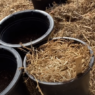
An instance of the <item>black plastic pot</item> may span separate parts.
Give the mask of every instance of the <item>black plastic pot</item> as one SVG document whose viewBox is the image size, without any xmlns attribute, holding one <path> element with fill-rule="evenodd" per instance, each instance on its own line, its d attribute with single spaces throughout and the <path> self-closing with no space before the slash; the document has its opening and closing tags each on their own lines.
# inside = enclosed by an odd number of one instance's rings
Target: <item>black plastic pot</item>
<svg viewBox="0 0 95 95">
<path fill-rule="evenodd" d="M 21 47 L 21 45 L 19 44 L 21 41 L 24 46 L 29 46 L 37 44 L 47 38 L 50 34 L 51 33 L 54 26 L 54 22 L 51 16 L 47 13 L 43 11 L 39 10 L 28 10 L 24 11 L 21 11 L 13 14 L 6 17 L 2 20 L 1 19 L 0 26 L 0 44 L 4 45 L 5 46 L 17 48 Z"/>
<path fill-rule="evenodd" d="M 22 70 L 19 70 L 20 67 L 22 67 L 22 61 L 20 56 L 17 51 L 12 48 L 7 47 L 0 45 L 0 95 L 29 95 L 29 94 L 26 88 L 21 76 Z"/>
<path fill-rule="evenodd" d="M 90 71 L 93 66 L 94 62 L 94 57 L 93 52 L 89 46 L 88 45 L 88 50 L 89 48 L 90 52 L 92 55 L 89 65 L 89 67 L 87 69 L 83 74 L 78 77 L 67 82 L 54 82 L 56 83 L 50 82 L 43 82 L 38 80 L 39 85 L 41 89 L 44 94 L 45 95 L 88 95 L 89 91 L 89 80 L 90 76 L 88 75 L 90 75 Z M 59 39 L 63 39 L 74 40 L 76 42 L 83 43 L 81 44 L 87 45 L 86 43 L 78 39 L 67 37 L 60 38 L 60 37 L 58 38 L 54 38 L 54 40 Z M 35 78 L 27 73 L 26 69 L 25 70 L 26 73 L 35 84 L 36 82 Z M 23 63 L 25 68 L 26 68 L 26 62 L 26 58 L 25 56 L 24 61 Z"/>
<path fill-rule="evenodd" d="M 64 3 L 68 0 L 32 0 L 33 4 L 35 9 L 45 10 L 47 6 L 48 7 L 51 7 L 53 2 L 55 1 L 56 3 L 61 4 L 59 3 Z"/>
</svg>

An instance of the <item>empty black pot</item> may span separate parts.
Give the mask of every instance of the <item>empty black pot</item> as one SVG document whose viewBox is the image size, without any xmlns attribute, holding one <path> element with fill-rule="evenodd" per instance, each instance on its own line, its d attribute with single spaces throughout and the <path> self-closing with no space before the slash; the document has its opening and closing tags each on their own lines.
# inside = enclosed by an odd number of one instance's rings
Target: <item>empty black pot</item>
<svg viewBox="0 0 95 95">
<path fill-rule="evenodd" d="M 88 45 L 88 50 L 89 48 L 90 52 L 92 55 L 89 65 L 89 66 L 85 72 L 80 76 L 67 82 L 54 82 L 56 83 L 50 82 L 43 82 L 38 80 L 39 85 L 41 89 L 44 94 L 45 95 L 88 95 L 89 91 L 89 80 L 90 76 L 88 75 L 90 75 L 90 71 L 94 63 L 94 57 L 93 52 L 89 46 Z M 59 39 L 63 39 L 74 40 L 76 42 L 82 43 L 82 44 L 86 45 L 86 43 L 78 39 L 67 37 L 60 38 L 60 37 L 58 38 L 54 38 L 53 40 Z M 35 84 L 36 82 L 35 78 L 27 73 L 26 68 L 25 71 L 26 73 Z M 24 64 L 23 62 L 25 69 L 26 67 L 26 56 L 24 59 Z"/>
<path fill-rule="evenodd" d="M 24 83 L 21 76 L 22 70 L 18 69 L 21 67 L 22 67 L 22 61 L 20 56 L 17 51 L 12 48 L 7 47 L 0 45 L 0 95 L 29 95 Z"/>
<path fill-rule="evenodd" d="M 1 19 L 0 26 L 0 44 L 1 44 L 5 46 L 17 48 L 21 47 L 21 45 L 19 44 L 21 41 L 24 46 L 29 46 L 37 44 L 47 38 L 50 34 L 51 33 L 54 26 L 54 22 L 51 16 L 47 13 L 43 11 L 39 10 L 28 10 L 24 11 L 21 11 L 13 14 L 6 17 L 2 20 Z"/>
<path fill-rule="evenodd" d="M 47 6 L 48 7 L 51 7 L 53 2 L 55 1 L 56 3 L 61 4 L 59 3 L 64 3 L 68 0 L 32 0 L 33 4 L 35 9 L 45 10 Z"/>
</svg>

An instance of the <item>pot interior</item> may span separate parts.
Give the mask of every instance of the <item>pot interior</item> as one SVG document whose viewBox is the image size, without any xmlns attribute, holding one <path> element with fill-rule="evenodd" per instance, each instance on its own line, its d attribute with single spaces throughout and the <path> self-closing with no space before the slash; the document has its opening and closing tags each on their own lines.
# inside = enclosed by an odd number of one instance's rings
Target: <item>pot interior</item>
<svg viewBox="0 0 95 95">
<path fill-rule="evenodd" d="M 49 21 L 47 17 L 42 14 L 38 15 L 40 14 L 38 13 L 39 14 L 35 13 L 31 16 L 30 14 L 24 13 L 25 16 L 24 17 L 19 15 L 18 13 L 15 17 L 16 18 L 13 18 L 11 17 L 6 20 L 2 23 L 2 26 L 0 30 L 1 32 L 1 40 L 7 43 L 13 44 L 26 43 L 33 41 L 39 38 L 44 35 L 47 31 L 49 27 Z M 27 16 L 30 15 L 30 17 Z M 37 15 L 39 16 L 36 16 Z"/>
<path fill-rule="evenodd" d="M 0 50 L 0 92 L 1 92 L 9 85 L 13 78 L 15 74 L 17 66 L 15 57 L 9 52 L 7 50 L 1 49 Z"/>
</svg>

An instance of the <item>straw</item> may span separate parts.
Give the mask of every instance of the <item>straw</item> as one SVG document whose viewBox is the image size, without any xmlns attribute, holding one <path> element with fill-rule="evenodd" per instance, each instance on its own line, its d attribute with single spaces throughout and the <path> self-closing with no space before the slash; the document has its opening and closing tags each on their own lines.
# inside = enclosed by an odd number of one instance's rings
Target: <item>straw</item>
<svg viewBox="0 0 95 95">
<path fill-rule="evenodd" d="M 26 68 L 29 74 L 33 76 L 35 76 L 35 78 L 41 81 L 50 82 L 63 82 L 68 81 L 77 77 L 78 74 L 83 73 L 84 73 L 84 72 L 88 67 L 90 60 L 90 56 L 91 56 L 89 51 L 86 45 L 84 45 L 75 41 L 66 40 L 62 39 L 57 39 L 59 40 L 51 40 L 37 48 L 37 49 L 31 52 L 31 54 L 28 53 L 26 56 L 27 58 L 27 68 Z"/>
</svg>

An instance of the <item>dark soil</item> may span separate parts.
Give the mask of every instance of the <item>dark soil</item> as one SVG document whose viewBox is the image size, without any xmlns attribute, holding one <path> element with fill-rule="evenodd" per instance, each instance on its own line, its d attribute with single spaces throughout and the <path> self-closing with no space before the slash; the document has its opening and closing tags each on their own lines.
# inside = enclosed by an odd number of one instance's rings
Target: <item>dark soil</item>
<svg viewBox="0 0 95 95">
<path fill-rule="evenodd" d="M 2 70 L 4 71 L 0 71 L 0 92 L 1 92 L 8 86 L 11 81 L 13 77 L 13 73 L 8 71 Z"/>
<path fill-rule="evenodd" d="M 36 34 L 32 35 L 26 34 L 28 35 L 23 35 L 20 37 L 18 37 L 13 40 L 12 41 L 11 43 L 15 44 L 19 44 L 20 42 L 25 43 L 35 40 L 41 36 L 42 35 L 38 35 Z"/>
</svg>

